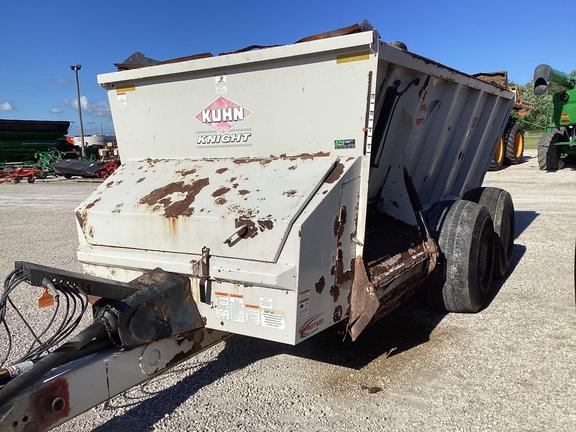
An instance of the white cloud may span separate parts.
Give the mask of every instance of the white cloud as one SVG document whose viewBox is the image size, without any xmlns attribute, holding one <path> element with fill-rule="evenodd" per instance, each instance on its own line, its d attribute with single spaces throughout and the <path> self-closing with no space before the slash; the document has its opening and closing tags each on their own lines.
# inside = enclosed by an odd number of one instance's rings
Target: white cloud
<svg viewBox="0 0 576 432">
<path fill-rule="evenodd" d="M 53 108 L 52 108 L 48 111 L 52 114 L 61 114 L 63 113 L 63 109 L 59 107 L 55 107 Z"/>
<path fill-rule="evenodd" d="M 14 106 L 9 102 L 3 102 L 5 103 L 0 103 L 0 111 L 10 111 L 14 110 Z"/>
<path fill-rule="evenodd" d="M 55 84 L 62 85 L 70 84 L 72 81 L 71 79 L 65 78 L 48 78 L 48 80 L 49 80 L 55 83 Z"/>
<path fill-rule="evenodd" d="M 111 117 L 110 107 L 107 103 L 103 102 L 92 102 L 88 101 L 87 97 L 81 96 L 80 100 L 81 106 L 83 112 L 96 117 Z M 63 100 L 65 105 L 76 110 L 78 109 L 78 99 L 71 100 L 73 101 Z"/>
</svg>

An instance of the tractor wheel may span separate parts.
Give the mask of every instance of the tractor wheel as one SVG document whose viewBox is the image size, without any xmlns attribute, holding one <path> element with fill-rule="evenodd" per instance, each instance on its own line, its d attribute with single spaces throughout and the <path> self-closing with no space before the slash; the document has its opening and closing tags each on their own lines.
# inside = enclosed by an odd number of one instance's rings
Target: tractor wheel
<svg viewBox="0 0 576 432">
<path fill-rule="evenodd" d="M 35 181 L 35 177 L 31 175 L 27 178 L 28 183 L 34 183 Z"/>
<path fill-rule="evenodd" d="M 538 149 L 538 161 L 540 170 L 555 171 L 564 167 L 564 161 L 560 159 L 561 154 L 558 148 L 554 144 L 563 140 L 563 134 L 556 130 L 551 133 L 543 134 L 539 140 Z"/>
<path fill-rule="evenodd" d="M 487 208 L 471 201 L 465 200 L 437 202 L 427 213 L 427 220 L 433 236 L 437 241 L 440 251 L 438 262 L 427 283 L 428 290 L 428 298 L 431 306 L 451 312 L 477 312 L 482 307 L 486 300 L 492 279 L 494 263 L 494 244 L 495 239 L 493 223 Z"/>
<path fill-rule="evenodd" d="M 477 203 L 487 208 L 493 221 L 494 231 L 498 238 L 495 248 L 494 269 L 494 278 L 500 278 L 504 277 L 510 267 L 514 245 L 515 217 L 514 207 L 511 195 L 506 191 L 502 189 L 489 187 L 482 187 L 468 191 L 462 198 Z"/>
<path fill-rule="evenodd" d="M 522 161 L 524 150 L 524 131 L 521 125 L 517 123 L 513 123 L 509 130 L 506 136 L 506 159 L 512 164 L 520 164 Z"/>
<path fill-rule="evenodd" d="M 20 177 L 14 177 L 14 180 L 13 178 L 14 183 L 20 183 L 21 179 Z"/>
<path fill-rule="evenodd" d="M 501 170 L 504 166 L 506 150 L 502 136 L 498 140 L 490 165 L 489 169 L 492 171 L 496 171 Z"/>
</svg>

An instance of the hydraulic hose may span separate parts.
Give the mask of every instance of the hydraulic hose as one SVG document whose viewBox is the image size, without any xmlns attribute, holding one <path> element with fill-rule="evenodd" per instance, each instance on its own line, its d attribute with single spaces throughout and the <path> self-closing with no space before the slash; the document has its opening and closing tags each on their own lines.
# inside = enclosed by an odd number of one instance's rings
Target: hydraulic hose
<svg viewBox="0 0 576 432">
<path fill-rule="evenodd" d="M 51 353 L 43 357 L 33 365 L 31 369 L 15 377 L 0 389 L 0 407 L 4 405 L 24 390 L 37 381 L 45 374 L 53 368 L 70 361 L 74 357 L 76 353 L 94 339 L 107 333 L 106 325 L 104 320 L 97 320 L 63 345 Z"/>
</svg>

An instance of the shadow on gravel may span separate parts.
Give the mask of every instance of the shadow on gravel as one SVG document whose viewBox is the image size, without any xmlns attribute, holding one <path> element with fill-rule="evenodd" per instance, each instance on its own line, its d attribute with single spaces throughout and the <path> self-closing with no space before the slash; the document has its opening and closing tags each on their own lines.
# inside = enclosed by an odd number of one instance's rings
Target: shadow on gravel
<svg viewBox="0 0 576 432">
<path fill-rule="evenodd" d="M 446 315 L 446 313 L 431 309 L 425 305 L 425 300 L 418 294 L 407 303 L 366 329 L 354 343 L 348 337 L 344 338 L 346 328 L 337 326 L 327 330 L 296 346 L 286 348 L 285 353 L 327 363 L 359 370 L 381 356 L 390 357 L 409 350 L 430 340 L 430 334 Z"/>
<path fill-rule="evenodd" d="M 136 402 L 131 409 L 94 429 L 97 432 L 124 430 L 150 431 L 154 429 L 154 424 L 173 412 L 204 387 L 213 384 L 223 377 L 266 358 L 284 354 L 306 358 L 321 362 L 359 370 L 381 356 L 392 357 L 429 341 L 432 332 L 447 314 L 427 307 L 423 292 L 418 294 L 407 303 L 365 330 L 355 342 L 351 342 L 349 337 L 345 337 L 345 326 L 335 326 L 319 334 L 296 346 L 289 346 L 273 342 L 235 335 L 226 340 L 224 348 L 217 357 L 181 380 L 175 386 L 156 392 L 143 402 Z M 493 283 L 485 307 L 489 306 L 495 298 L 509 275 L 513 272 L 526 252 L 526 246 L 515 244 L 510 269 L 506 277 Z M 539 213 L 531 211 L 516 211 L 516 225 L 515 236 L 517 237 L 538 217 Z M 183 371 L 181 367 L 167 374 Z"/>
<path fill-rule="evenodd" d="M 490 305 L 496 297 L 506 281 L 515 270 L 522 258 L 526 252 L 526 247 L 522 245 L 515 244 L 513 250 L 512 258 L 511 260 L 510 267 L 505 277 L 493 281 L 485 303 L 482 309 L 490 308 Z M 516 232 L 518 233 L 518 222 L 517 224 Z M 527 213 L 536 213 L 534 212 L 524 212 Z"/>
<path fill-rule="evenodd" d="M 149 398 L 141 402 L 135 402 L 132 408 L 120 415 L 93 429 L 93 431 L 102 432 L 125 430 L 142 431 L 154 431 L 154 424 L 161 420 L 167 415 L 175 411 L 202 388 L 212 384 L 228 374 L 246 367 L 253 363 L 268 357 L 277 355 L 283 352 L 284 347 L 277 343 L 240 336 L 232 336 L 224 342 L 225 347 L 216 358 L 210 361 L 191 374 L 186 376 L 175 385 L 155 393 Z M 176 373 L 187 368 L 176 368 L 176 372 L 168 372 L 165 374 Z M 194 412 L 188 415 L 195 416 Z"/>
<path fill-rule="evenodd" d="M 518 238 L 536 219 L 540 214 L 534 211 L 521 211 L 515 210 L 515 238 Z"/>
<path fill-rule="evenodd" d="M 215 359 L 205 364 L 172 387 L 156 392 L 148 399 L 142 402 L 136 402 L 131 409 L 99 426 L 93 430 L 97 432 L 124 430 L 150 431 L 154 429 L 154 424 L 176 410 L 203 387 L 210 385 L 227 375 L 266 358 L 284 354 L 306 358 L 355 369 L 360 369 L 381 356 L 392 356 L 428 341 L 432 331 L 446 314 L 432 310 L 421 304 L 418 296 L 370 327 L 363 332 L 356 342 L 351 342 L 348 337 L 344 340 L 345 328 L 336 326 L 321 333 L 296 346 L 289 346 L 273 342 L 235 335 L 228 339 L 224 348 Z"/>
</svg>

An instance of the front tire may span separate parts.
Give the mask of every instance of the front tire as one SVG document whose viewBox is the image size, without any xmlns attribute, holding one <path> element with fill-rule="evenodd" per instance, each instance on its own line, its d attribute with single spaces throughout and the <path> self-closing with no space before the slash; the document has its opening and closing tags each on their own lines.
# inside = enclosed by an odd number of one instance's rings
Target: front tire
<svg viewBox="0 0 576 432">
<path fill-rule="evenodd" d="M 556 131 L 551 133 L 543 134 L 540 138 L 538 146 L 538 161 L 540 170 L 555 171 L 563 168 L 564 162 L 560 157 L 560 152 L 555 143 L 562 141 L 563 135 L 560 131 Z"/>
<path fill-rule="evenodd" d="M 494 264 L 494 232 L 493 223 L 487 208 L 471 201 L 463 200 L 436 203 L 430 210 L 427 216 L 432 235 L 437 241 L 440 251 L 439 261 L 429 280 L 428 287 L 430 305 L 451 312 L 477 312 L 485 303 L 492 280 Z"/>
</svg>

